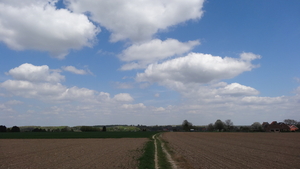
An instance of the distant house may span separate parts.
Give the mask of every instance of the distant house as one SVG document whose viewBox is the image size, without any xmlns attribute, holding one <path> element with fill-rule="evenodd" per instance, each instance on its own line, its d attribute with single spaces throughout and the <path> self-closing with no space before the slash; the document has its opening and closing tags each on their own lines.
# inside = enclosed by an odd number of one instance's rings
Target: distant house
<svg viewBox="0 0 300 169">
<path fill-rule="evenodd" d="M 281 132 L 294 131 L 299 129 L 296 126 L 292 125 L 285 125 L 287 124 L 280 122 L 274 121 L 270 124 L 267 122 L 263 122 L 262 125 L 263 129 L 267 132 Z"/>
<path fill-rule="evenodd" d="M 299 128 L 294 125 L 289 125 L 290 129 L 290 131 L 294 132 L 295 131 L 299 129 Z"/>
</svg>

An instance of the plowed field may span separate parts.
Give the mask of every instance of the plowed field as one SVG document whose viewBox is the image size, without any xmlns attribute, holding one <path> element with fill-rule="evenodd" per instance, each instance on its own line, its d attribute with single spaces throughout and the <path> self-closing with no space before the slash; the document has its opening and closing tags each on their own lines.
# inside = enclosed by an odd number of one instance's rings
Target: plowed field
<svg viewBox="0 0 300 169">
<path fill-rule="evenodd" d="M 76 169 L 89 168 L 87 169 L 96 168 L 106 169 L 123 168 L 133 169 L 138 167 L 138 159 L 142 154 L 141 150 L 148 139 L 144 138 L 124 138 L 120 139 L 0 139 L 0 168 L 2 169 L 11 168 L 9 169 L 34 168 L 38 169 L 47 168 L 53 169 L 64 168 L 69 168 Z"/>
<path fill-rule="evenodd" d="M 178 159 L 182 158 L 184 162 L 178 163 L 181 167 L 185 166 L 197 168 L 235 168 L 239 169 L 252 168 L 273 168 L 284 169 L 282 168 L 296 169 L 300 169 L 300 133 L 213 133 L 171 132 L 163 134 L 163 139 L 169 142 L 169 146 L 174 152 L 174 157 Z"/>
</svg>

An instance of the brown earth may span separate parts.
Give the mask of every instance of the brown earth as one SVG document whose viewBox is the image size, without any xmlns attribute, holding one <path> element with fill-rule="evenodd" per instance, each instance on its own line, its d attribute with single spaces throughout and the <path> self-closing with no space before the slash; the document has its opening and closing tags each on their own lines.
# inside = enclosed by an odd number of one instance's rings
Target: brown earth
<svg viewBox="0 0 300 169">
<path fill-rule="evenodd" d="M 176 132 L 163 133 L 163 139 L 168 142 L 168 144 L 174 153 L 173 156 L 178 161 L 181 168 L 235 168 L 241 169 L 250 168 L 276 168 L 280 169 L 284 168 L 295 169 L 300 169 L 300 133 L 210 133 Z"/>
<path fill-rule="evenodd" d="M 142 154 L 143 145 L 149 140 L 145 138 L 124 138 L 120 139 L 0 139 L 0 168 L 4 169 L 8 168 L 12 169 L 29 168 L 40 169 L 47 168 L 51 169 L 66 168 L 79 169 L 86 168 L 90 169 L 95 168 L 111 169 L 120 168 L 133 169 L 138 167 L 138 159 Z"/>
</svg>

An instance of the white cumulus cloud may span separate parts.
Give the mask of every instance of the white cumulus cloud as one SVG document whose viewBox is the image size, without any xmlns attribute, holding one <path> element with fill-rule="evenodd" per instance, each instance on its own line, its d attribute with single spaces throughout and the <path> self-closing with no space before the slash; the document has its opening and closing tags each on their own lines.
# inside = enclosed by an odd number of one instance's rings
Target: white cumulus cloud
<svg viewBox="0 0 300 169">
<path fill-rule="evenodd" d="M 259 93 L 260 92 L 255 89 L 251 87 L 242 85 L 238 83 L 233 83 L 231 84 L 230 84 L 223 88 L 218 89 L 218 94 L 229 95 L 235 96 L 246 95 L 258 95 Z"/>
<path fill-rule="evenodd" d="M 84 14 L 73 13 L 66 9 L 56 9 L 55 4 L 58 0 L 28 0 L 24 1 L 12 0 L 2 0 L 0 3 L 0 41 L 4 42 L 9 48 L 16 50 L 23 50 L 30 49 L 49 52 L 54 57 L 62 59 L 68 54 L 70 49 L 79 49 L 85 46 L 92 47 L 96 34 L 101 30 L 92 24 Z"/>
<path fill-rule="evenodd" d="M 40 100 L 48 102 L 86 102 L 98 104 L 103 103 L 111 104 L 110 103 L 118 104 L 119 101 L 122 105 L 124 102 L 129 102 L 135 100 L 128 93 L 124 93 L 116 94 L 112 99 L 109 93 L 101 92 L 85 88 L 80 88 L 76 86 L 68 87 L 58 82 L 64 79 L 64 76 L 60 75 L 60 73 L 56 71 L 51 71 L 47 65 L 40 66 L 36 66 L 31 64 L 26 63 L 15 68 L 10 70 L 7 74 L 12 76 L 15 79 L 10 79 L 0 83 L 0 89 L 4 89 L 7 93 L 2 96 L 16 96 L 26 98 L 31 98 Z"/>
<path fill-rule="evenodd" d="M 123 61 L 127 62 L 131 62 L 122 66 L 121 70 L 128 70 L 140 68 L 145 68 L 148 64 L 162 60 L 171 57 L 175 55 L 180 55 L 184 53 L 188 52 L 194 48 L 195 46 L 200 44 L 199 40 L 185 42 L 185 43 L 179 41 L 175 39 L 168 39 L 164 41 L 163 41 L 159 39 L 155 39 L 148 42 L 140 44 L 135 44 L 124 50 L 119 56 L 119 58 Z M 137 63 L 133 62 L 130 61 L 136 61 Z"/>
<path fill-rule="evenodd" d="M 44 81 L 49 82 L 60 82 L 60 81 L 65 79 L 65 77 L 61 75 L 57 72 L 55 71 L 51 71 L 47 65 L 37 66 L 28 63 L 24 63 L 18 67 L 11 69 L 7 74 L 12 76 L 14 79 L 21 80 L 29 81 L 34 82 L 40 82 Z"/>
<path fill-rule="evenodd" d="M 128 102 L 135 100 L 129 95 L 131 94 L 125 93 L 122 93 L 115 95 L 113 99 L 117 101 L 121 101 Z"/>
<path fill-rule="evenodd" d="M 21 80 L 8 80 L 0 84 L 0 87 L 4 88 L 8 91 L 17 96 L 20 96 L 26 98 L 34 98 L 48 100 L 56 99 L 60 97 L 61 97 L 62 92 L 63 94 L 67 89 L 67 88 L 59 83 L 58 84 L 46 83 L 39 83 Z"/>
<path fill-rule="evenodd" d="M 260 58 L 260 55 L 255 55 L 251 53 L 243 53 L 242 56 L 249 55 L 254 55 L 255 57 L 246 59 L 245 61 L 244 57 L 238 58 L 233 58 L 227 57 L 223 58 L 218 56 L 213 56 L 209 54 L 195 53 L 191 53 L 187 55 L 188 56 L 172 59 L 164 62 L 160 64 L 150 64 L 147 68 L 144 73 L 138 73 L 136 79 L 138 81 L 157 82 L 161 84 L 172 83 L 196 83 L 203 84 L 224 79 L 229 79 L 234 77 L 246 71 L 249 71 L 256 67 L 256 66 L 251 63 L 252 60 Z"/>
<path fill-rule="evenodd" d="M 164 30 L 171 26 L 173 26 L 191 19 L 199 19 L 203 13 L 202 9 L 204 0 L 187 0 L 183 1 L 179 0 L 142 0 L 144 1 L 136 0 L 127 1 L 121 0 L 114 0 L 110 1 L 104 0 L 66 0 L 67 7 L 71 10 L 77 13 L 83 13 L 88 12 L 92 20 L 99 23 L 102 26 L 109 30 L 112 34 L 110 38 L 112 42 L 115 42 L 121 40 L 129 39 L 135 42 L 140 42 L 152 39 L 152 36 L 160 30 Z"/>
</svg>

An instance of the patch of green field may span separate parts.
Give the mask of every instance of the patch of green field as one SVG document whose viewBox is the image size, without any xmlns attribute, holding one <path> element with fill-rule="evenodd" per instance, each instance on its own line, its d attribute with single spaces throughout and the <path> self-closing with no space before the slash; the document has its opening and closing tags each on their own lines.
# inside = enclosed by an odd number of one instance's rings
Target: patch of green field
<svg viewBox="0 0 300 169">
<path fill-rule="evenodd" d="M 7 132 L 5 133 L 0 133 L 0 139 L 63 139 L 84 138 L 151 138 L 154 134 L 158 133 L 156 132 L 21 132 L 15 133 Z"/>
<path fill-rule="evenodd" d="M 112 127 L 107 127 L 107 131 L 129 131 L 133 132 L 140 131 L 140 128 L 139 128 L 135 126 L 114 126 Z"/>
</svg>

